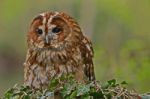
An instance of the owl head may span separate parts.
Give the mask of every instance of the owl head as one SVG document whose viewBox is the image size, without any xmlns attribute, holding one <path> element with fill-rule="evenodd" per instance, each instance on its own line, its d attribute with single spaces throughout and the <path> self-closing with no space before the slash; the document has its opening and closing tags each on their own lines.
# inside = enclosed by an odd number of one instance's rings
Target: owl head
<svg viewBox="0 0 150 99">
<path fill-rule="evenodd" d="M 80 27 L 79 28 L 78 24 L 73 18 L 66 14 L 61 12 L 45 12 L 35 17 L 31 23 L 28 34 L 27 35 L 28 46 L 31 48 L 36 49 L 53 49 L 57 50 L 62 49 L 70 45 L 76 44 L 81 39 L 82 35 L 82 33 Z"/>
</svg>

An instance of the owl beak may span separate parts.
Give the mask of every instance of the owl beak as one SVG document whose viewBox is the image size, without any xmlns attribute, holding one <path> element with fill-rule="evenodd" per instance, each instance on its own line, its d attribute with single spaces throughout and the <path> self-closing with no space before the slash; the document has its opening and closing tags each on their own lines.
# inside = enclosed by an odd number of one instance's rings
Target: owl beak
<svg viewBox="0 0 150 99">
<path fill-rule="evenodd" d="M 49 37 L 47 35 L 45 38 L 45 43 L 48 44 L 49 42 Z"/>
</svg>

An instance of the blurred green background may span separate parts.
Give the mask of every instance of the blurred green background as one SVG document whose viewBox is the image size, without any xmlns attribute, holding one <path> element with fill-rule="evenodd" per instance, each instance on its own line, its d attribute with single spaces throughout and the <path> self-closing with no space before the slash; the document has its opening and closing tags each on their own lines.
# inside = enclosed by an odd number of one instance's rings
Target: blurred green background
<svg viewBox="0 0 150 99">
<path fill-rule="evenodd" d="M 135 89 L 137 92 L 142 93 L 150 91 L 150 0 L 35 0 L 0 0 L 0 94 L 2 95 L 8 88 L 13 86 L 16 83 L 23 84 L 23 63 L 25 59 L 26 51 L 27 47 L 26 42 L 26 34 L 28 30 L 29 25 L 33 17 L 44 11 L 62 11 L 67 13 L 76 19 L 80 25 L 83 31 L 88 37 L 92 39 L 93 44 L 95 53 L 94 62 L 95 66 L 96 78 L 102 82 L 104 82 L 110 79 L 115 78 L 119 81 L 126 80 L 129 84 L 129 89 Z"/>
</svg>

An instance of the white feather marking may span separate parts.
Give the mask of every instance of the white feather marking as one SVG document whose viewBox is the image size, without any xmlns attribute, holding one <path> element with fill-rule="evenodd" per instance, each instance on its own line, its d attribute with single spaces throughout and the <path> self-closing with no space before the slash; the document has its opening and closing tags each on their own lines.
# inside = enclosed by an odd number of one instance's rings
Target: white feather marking
<svg viewBox="0 0 150 99">
<path fill-rule="evenodd" d="M 48 21 L 48 25 L 49 29 L 56 27 L 56 25 L 49 24 L 51 23 L 53 18 L 59 14 L 59 12 L 55 12 L 55 14 L 50 16 L 49 20 Z"/>
<path fill-rule="evenodd" d="M 86 48 L 87 47 L 90 52 L 91 50 L 91 49 L 89 45 L 90 44 L 86 44 Z"/>
<path fill-rule="evenodd" d="M 53 18 L 53 16 L 50 16 L 49 20 L 48 21 L 49 24 L 52 20 Z"/>
<path fill-rule="evenodd" d="M 39 15 L 44 16 L 45 16 L 45 13 L 42 13 Z"/>
<path fill-rule="evenodd" d="M 46 17 L 44 17 L 43 20 L 42 24 L 43 23 L 44 26 L 46 22 Z"/>
<path fill-rule="evenodd" d="M 59 12 L 55 12 L 55 14 L 53 15 L 51 15 L 50 19 L 49 17 L 48 23 L 51 23 L 52 19 L 59 14 Z"/>
<path fill-rule="evenodd" d="M 58 15 L 60 13 L 56 11 L 54 16 Z"/>
<path fill-rule="evenodd" d="M 88 55 L 90 54 L 86 53 L 86 57 L 88 57 Z"/>
<path fill-rule="evenodd" d="M 46 21 L 46 17 L 43 16 L 42 26 L 41 24 L 39 27 L 39 29 L 42 29 L 43 33 L 44 36 L 45 34 L 45 27 Z"/>
</svg>

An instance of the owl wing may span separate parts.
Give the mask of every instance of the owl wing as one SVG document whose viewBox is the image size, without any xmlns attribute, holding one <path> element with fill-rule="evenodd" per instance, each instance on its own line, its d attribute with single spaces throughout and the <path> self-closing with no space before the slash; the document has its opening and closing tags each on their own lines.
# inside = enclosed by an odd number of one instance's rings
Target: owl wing
<svg viewBox="0 0 150 99">
<path fill-rule="evenodd" d="M 94 51 L 93 50 L 91 41 L 87 39 L 89 38 L 85 37 L 84 38 L 82 41 L 82 44 L 80 48 L 81 48 L 80 51 L 81 49 L 81 53 L 83 60 L 84 72 L 88 79 L 88 80 L 93 81 L 91 80 L 95 80 L 95 75 L 94 71 L 93 60 L 92 61 Z"/>
</svg>

